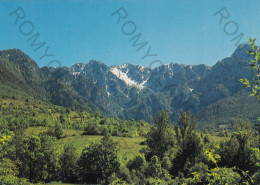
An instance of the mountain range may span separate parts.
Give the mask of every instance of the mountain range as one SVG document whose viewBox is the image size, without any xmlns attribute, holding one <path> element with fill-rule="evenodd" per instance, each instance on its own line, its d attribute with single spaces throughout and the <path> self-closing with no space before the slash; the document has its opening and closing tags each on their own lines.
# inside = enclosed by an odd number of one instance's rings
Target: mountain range
<svg viewBox="0 0 260 185">
<path fill-rule="evenodd" d="M 152 123 L 154 114 L 164 109 L 169 112 L 172 120 L 176 121 L 181 110 L 190 111 L 196 115 L 200 125 L 217 125 L 229 124 L 234 118 L 247 118 L 251 120 L 256 120 L 260 112 L 260 107 L 258 101 L 253 97 L 248 97 L 249 93 L 249 89 L 245 89 L 238 79 L 245 78 L 252 79 L 254 76 L 254 72 L 249 65 L 251 58 L 246 52 L 251 47 L 248 45 L 239 45 L 232 55 L 217 62 L 214 66 L 198 65 L 187 65 L 172 63 L 166 65 L 162 65 L 153 69 L 142 66 L 130 64 L 125 64 L 117 66 L 108 66 L 99 61 L 92 60 L 87 63 L 77 63 L 70 67 L 45 67 L 39 68 L 35 61 L 18 49 L 0 51 L 0 95 L 3 97 L 14 95 L 22 97 L 30 97 L 57 105 L 96 112 L 97 111 L 110 116 L 117 116 L 123 119 L 129 119 L 144 120 Z"/>
</svg>

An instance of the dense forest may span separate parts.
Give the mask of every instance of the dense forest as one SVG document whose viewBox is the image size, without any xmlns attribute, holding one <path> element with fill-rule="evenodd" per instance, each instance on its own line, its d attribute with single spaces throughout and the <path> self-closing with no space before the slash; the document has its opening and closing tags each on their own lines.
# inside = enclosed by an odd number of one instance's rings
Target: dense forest
<svg viewBox="0 0 260 185">
<path fill-rule="evenodd" d="M 12 95 L 0 96 L 0 184 L 6 185 L 47 184 L 45 183 L 58 184 L 68 183 L 73 184 L 192 184 L 260 184 L 260 128 L 257 120 L 253 123 L 245 119 L 234 119 L 229 127 L 224 126 L 217 130 L 209 129 L 198 129 L 196 118 L 189 112 L 182 111 L 175 122 L 171 121 L 167 111 L 163 110 L 154 116 L 153 123 L 148 123 L 144 121 L 126 120 L 113 117 L 104 116 L 99 113 L 85 111 L 67 107 L 57 106 L 42 101 L 36 98 L 30 98 Z M 253 82 L 242 78 L 241 82 L 254 92 L 250 95 L 259 98 L 260 89 L 257 84 L 260 80 L 256 78 Z M 258 61 L 260 53 L 255 47 L 254 40 L 250 39 L 252 50 L 248 52 L 256 58 L 252 62 L 251 67 L 255 68 L 260 76 Z"/>
</svg>

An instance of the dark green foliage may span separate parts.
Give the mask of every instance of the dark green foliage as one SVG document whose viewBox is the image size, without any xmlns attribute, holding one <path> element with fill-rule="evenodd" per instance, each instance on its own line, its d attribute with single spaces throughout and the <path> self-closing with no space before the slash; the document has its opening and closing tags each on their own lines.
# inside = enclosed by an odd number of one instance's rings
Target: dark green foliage
<svg viewBox="0 0 260 185">
<path fill-rule="evenodd" d="M 220 166 L 224 166 L 231 167 L 235 166 L 236 161 L 235 160 L 235 156 L 237 155 L 238 151 L 239 144 L 235 138 L 233 137 L 231 137 L 229 141 L 225 142 L 220 144 L 220 148 L 219 148 L 218 152 L 221 157 L 221 159 L 219 163 Z"/>
<path fill-rule="evenodd" d="M 101 132 L 98 127 L 94 124 L 89 124 L 87 125 L 89 126 L 85 127 L 84 132 L 83 134 L 88 135 L 101 135 Z"/>
<path fill-rule="evenodd" d="M 18 160 L 22 162 L 19 166 L 21 176 L 28 178 L 32 181 L 49 181 L 54 179 L 57 178 L 57 174 L 59 167 L 59 158 L 58 147 L 54 138 L 50 136 L 45 135 L 41 135 L 40 137 L 36 136 L 32 136 L 23 139 L 23 143 L 21 148 L 17 152 Z"/>
<path fill-rule="evenodd" d="M 63 133 L 62 125 L 60 123 L 56 123 L 54 127 L 49 128 L 49 129 L 46 134 L 50 136 L 57 137 L 55 138 L 60 139 L 62 136 L 64 132 Z"/>
<path fill-rule="evenodd" d="M 162 161 L 162 165 L 161 163 L 162 168 L 163 168 L 169 171 L 172 167 L 172 163 L 169 157 L 164 157 Z"/>
<path fill-rule="evenodd" d="M 108 177 L 119 170 L 120 164 L 117 157 L 117 145 L 112 140 L 109 136 L 105 136 L 101 141 L 100 143 L 92 144 L 84 149 L 79 160 L 79 164 L 81 171 L 81 177 L 83 182 L 93 183 L 97 183 L 108 179 Z"/>
<path fill-rule="evenodd" d="M 62 114 L 60 116 L 60 122 L 61 124 L 65 123 L 66 120 L 64 118 Z M 67 109 L 66 108 L 66 110 L 67 110 Z"/>
<path fill-rule="evenodd" d="M 231 125 L 233 121 L 233 119 L 248 119 L 252 122 L 256 122 L 256 118 L 259 116 L 260 108 L 259 103 L 260 102 L 256 101 L 255 97 L 248 97 L 249 93 L 247 89 L 242 89 L 239 93 L 234 96 L 225 98 L 214 103 L 206 107 L 195 115 L 197 117 L 199 122 L 198 123 L 199 128 L 203 128 L 215 129 L 215 131 L 219 131 L 223 129 L 219 126 L 221 125 L 226 125 L 228 129 L 232 129 Z"/>
<path fill-rule="evenodd" d="M 238 184 L 236 183 L 241 182 L 241 178 L 239 174 L 238 173 L 233 171 L 232 169 L 228 168 L 213 168 L 215 169 L 211 169 L 209 174 L 206 176 L 204 181 L 208 184 Z"/>
<path fill-rule="evenodd" d="M 146 167 L 146 160 L 144 156 L 142 155 L 138 155 L 140 156 L 137 156 L 133 159 L 128 162 L 127 167 L 130 171 L 133 171 L 134 169 L 135 173 L 140 174 L 141 172 L 141 175 L 144 171 Z"/>
<path fill-rule="evenodd" d="M 75 152 L 77 151 L 77 147 L 76 146 L 71 144 L 66 144 L 68 145 L 64 145 L 62 155 L 61 153 L 60 162 L 61 166 L 60 169 L 60 173 L 59 177 L 63 182 L 76 183 L 78 178 L 78 154 Z"/>
<path fill-rule="evenodd" d="M 164 172 L 161 166 L 161 164 L 158 157 L 157 156 L 153 156 L 151 159 L 151 161 L 149 163 L 145 172 L 145 174 L 147 177 L 158 178 L 160 179 L 161 178 L 164 176 Z"/>
<path fill-rule="evenodd" d="M 169 148 L 174 146 L 173 132 L 170 131 L 169 124 L 170 120 L 167 112 L 166 111 L 162 111 L 157 115 L 154 116 L 154 123 L 155 125 L 148 134 L 146 142 L 151 151 L 150 156 L 155 155 L 159 156 L 160 159 L 162 159 L 164 154 Z"/>
<path fill-rule="evenodd" d="M 256 135 L 252 137 L 254 133 L 250 122 L 245 120 L 235 120 L 234 125 L 234 131 L 232 136 L 230 140 L 226 142 L 221 144 L 218 152 L 221 158 L 218 164 L 225 167 L 234 167 L 235 165 L 234 171 L 241 175 L 241 181 L 248 182 L 252 184 L 253 180 L 251 176 L 255 177 L 257 182 L 257 175 L 259 170 L 260 154 L 259 148 L 255 148 L 251 146 L 258 146 L 253 143 L 255 141 L 253 138 L 258 136 Z"/>
<path fill-rule="evenodd" d="M 182 112 L 175 127 L 176 136 L 178 144 L 179 150 L 176 157 L 173 161 L 173 166 L 172 170 L 171 170 L 174 175 L 177 175 L 179 171 L 183 171 L 186 162 L 190 162 L 195 163 L 195 159 L 201 154 L 203 145 L 202 144 L 201 139 L 199 135 L 195 133 L 194 128 L 195 130 L 196 121 L 194 117 L 191 117 L 191 113 Z"/>
<path fill-rule="evenodd" d="M 205 163 L 201 162 L 197 162 L 199 163 L 195 163 L 193 166 L 191 163 L 188 163 L 184 166 L 186 167 L 184 167 L 188 177 L 192 177 L 194 173 L 196 173 L 200 174 L 205 177 L 206 173 L 207 175 L 208 169 L 209 168 Z"/>
<path fill-rule="evenodd" d="M 203 141 L 205 144 L 210 142 L 209 136 L 207 135 L 205 135 L 203 139 Z"/>
<path fill-rule="evenodd" d="M 190 162 L 194 164 L 197 156 L 198 157 L 201 154 L 202 150 L 202 145 L 200 137 L 194 133 L 192 133 L 186 137 L 185 140 L 185 141 L 182 146 L 178 152 L 176 157 L 173 161 L 173 167 L 171 170 L 171 171 L 173 175 L 177 175 L 178 173 L 179 172 L 183 170 L 186 163 L 186 162 Z"/>
<path fill-rule="evenodd" d="M 127 167 L 123 166 L 120 166 L 120 167 L 116 175 L 118 179 L 122 179 L 121 180 L 126 182 L 128 184 L 132 184 L 133 182 L 130 172 Z"/>
<path fill-rule="evenodd" d="M 105 123 L 105 120 L 101 120 L 99 124 L 102 125 L 106 124 Z"/>
<path fill-rule="evenodd" d="M 26 179 L 22 178 L 18 178 L 18 173 L 19 175 L 18 169 L 15 163 L 15 162 L 12 161 L 8 159 L 0 159 L 0 184 L 5 185 L 29 185 L 29 183 Z"/>
<path fill-rule="evenodd" d="M 247 152 L 246 153 L 247 148 L 249 145 L 250 137 L 252 136 L 253 132 L 252 127 L 250 122 L 242 120 L 236 120 L 234 126 L 235 133 L 234 131 L 233 134 L 233 135 L 236 139 L 239 145 L 237 155 L 238 167 L 239 167 L 244 170 L 245 170 L 245 167 L 248 166 L 246 159 L 248 159 Z"/>
<path fill-rule="evenodd" d="M 11 143 L 12 138 L 14 135 L 15 134 L 11 131 L 7 129 L 3 129 L 1 130 L 0 131 L 0 159 L 2 159 L 8 155 L 9 145 L 10 141 Z"/>
<path fill-rule="evenodd" d="M 227 130 L 221 130 L 218 134 L 218 136 L 223 137 L 229 137 L 230 135 L 229 131 Z"/>
<path fill-rule="evenodd" d="M 177 125 L 175 127 L 176 136 L 178 143 L 182 145 L 184 149 L 184 147 L 186 137 L 190 135 L 194 130 L 196 125 L 196 121 L 194 116 L 192 119 L 190 111 L 187 113 L 183 111 L 179 117 L 178 122 L 177 120 Z"/>
<path fill-rule="evenodd" d="M 0 100 L 0 112 L 2 110 L 2 106 L 3 104 L 1 98 Z"/>
</svg>

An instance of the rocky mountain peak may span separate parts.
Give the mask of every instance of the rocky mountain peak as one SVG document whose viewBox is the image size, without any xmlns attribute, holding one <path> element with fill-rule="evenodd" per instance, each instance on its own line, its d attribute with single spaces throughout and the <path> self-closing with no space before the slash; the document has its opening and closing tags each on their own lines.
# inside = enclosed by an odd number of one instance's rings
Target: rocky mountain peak
<svg viewBox="0 0 260 185">
<path fill-rule="evenodd" d="M 234 52 L 231 57 L 237 59 L 239 59 L 248 60 L 252 58 L 252 55 L 250 56 L 251 55 L 246 52 L 251 49 L 251 48 L 250 44 L 240 44 Z"/>
<path fill-rule="evenodd" d="M 38 70 L 39 68 L 36 62 L 32 60 L 29 56 L 22 51 L 18 49 L 8 49 L 10 50 L 6 50 L 0 51 L 0 57 L 5 59 L 14 64 L 20 67 L 22 66 L 26 67 L 33 68 L 33 70 Z"/>
</svg>

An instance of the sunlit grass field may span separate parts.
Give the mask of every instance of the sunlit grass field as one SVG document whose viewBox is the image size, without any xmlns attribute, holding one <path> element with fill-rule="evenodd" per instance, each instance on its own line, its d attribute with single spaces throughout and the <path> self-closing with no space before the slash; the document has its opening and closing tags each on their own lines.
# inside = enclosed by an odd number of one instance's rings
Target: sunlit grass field
<svg viewBox="0 0 260 185">
<path fill-rule="evenodd" d="M 117 142 L 119 150 L 118 151 L 119 157 L 122 162 L 126 164 L 128 161 L 138 155 L 141 148 L 146 146 L 139 144 L 144 141 L 145 141 L 145 138 L 141 137 L 135 137 L 131 138 L 127 137 L 119 137 L 111 136 L 114 142 Z M 95 135 L 80 135 L 84 132 L 83 131 L 68 129 L 64 129 L 64 137 L 58 140 L 62 144 L 68 143 L 72 143 L 75 144 L 78 149 L 78 152 L 81 153 L 81 152 L 85 147 L 93 142 L 99 142 L 103 136 Z M 28 135 L 36 134 L 37 135 L 48 130 L 48 128 L 46 127 L 30 127 L 26 130 L 25 134 Z"/>
<path fill-rule="evenodd" d="M 144 147 L 146 146 L 140 144 L 145 141 L 145 137 L 135 137 L 131 138 L 127 137 L 121 137 L 111 136 L 113 140 L 113 141 L 118 143 L 118 155 L 121 161 L 125 164 L 139 154 L 140 149 Z M 83 131 L 77 130 L 68 129 L 64 129 L 64 137 L 58 140 L 61 144 L 72 143 L 77 147 L 79 155 L 81 153 L 84 148 L 93 142 L 99 142 L 103 136 L 97 135 L 82 135 Z M 36 134 L 37 135 L 43 132 L 45 132 L 49 129 L 46 127 L 30 127 L 26 130 L 25 134 L 28 135 Z M 228 140 L 230 138 L 226 137 L 222 137 L 209 135 L 211 140 L 217 143 L 223 142 Z"/>
</svg>

